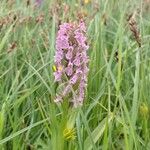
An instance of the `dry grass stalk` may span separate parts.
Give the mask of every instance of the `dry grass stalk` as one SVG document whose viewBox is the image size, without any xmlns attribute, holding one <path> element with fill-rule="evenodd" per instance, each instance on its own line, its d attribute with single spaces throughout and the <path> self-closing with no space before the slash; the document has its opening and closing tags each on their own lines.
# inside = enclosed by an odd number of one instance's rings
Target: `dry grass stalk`
<svg viewBox="0 0 150 150">
<path fill-rule="evenodd" d="M 140 34 L 138 30 L 137 23 L 135 18 L 136 14 L 136 12 L 135 12 L 129 16 L 128 21 L 131 32 L 132 32 L 135 39 L 138 44 L 139 47 L 141 47 L 141 39 Z"/>
</svg>

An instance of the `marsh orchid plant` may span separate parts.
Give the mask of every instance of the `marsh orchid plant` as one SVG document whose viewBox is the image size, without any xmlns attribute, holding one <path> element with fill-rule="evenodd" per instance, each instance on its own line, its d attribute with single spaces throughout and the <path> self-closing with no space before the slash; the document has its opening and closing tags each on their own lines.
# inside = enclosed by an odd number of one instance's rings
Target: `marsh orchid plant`
<svg viewBox="0 0 150 150">
<path fill-rule="evenodd" d="M 59 85 L 63 84 L 65 85 L 61 91 L 61 93 L 57 93 L 56 96 L 55 102 L 62 102 L 65 98 L 69 99 L 69 102 L 73 104 L 74 108 L 75 107 L 82 105 L 85 95 L 85 91 L 87 84 L 87 75 L 89 70 L 88 68 L 88 64 L 89 58 L 87 55 L 87 51 L 89 47 L 87 44 L 86 31 L 86 27 L 83 21 L 82 20 L 79 24 L 71 23 L 66 23 L 62 24 L 59 26 L 59 30 L 57 34 L 56 43 L 56 51 L 54 59 L 55 67 L 54 78 L 55 76 L 55 82 L 58 82 Z"/>
</svg>

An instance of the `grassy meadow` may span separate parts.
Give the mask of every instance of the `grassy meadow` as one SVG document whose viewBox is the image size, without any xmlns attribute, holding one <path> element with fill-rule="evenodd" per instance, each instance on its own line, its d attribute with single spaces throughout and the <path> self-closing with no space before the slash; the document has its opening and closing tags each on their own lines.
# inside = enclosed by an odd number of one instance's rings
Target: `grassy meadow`
<svg viewBox="0 0 150 150">
<path fill-rule="evenodd" d="M 37 3 L 33 0 L 0 0 L 0 150 L 150 150 L 150 0 L 44 0 L 40 3 Z M 76 108 L 69 106 L 66 99 L 61 105 L 54 103 L 58 84 L 54 82 L 53 70 L 55 50 L 55 43 L 57 32 L 61 23 L 68 22 L 79 22 L 80 18 L 85 21 L 87 28 L 87 33 L 89 47 L 88 54 L 90 58 L 88 80 L 86 95 L 83 106 Z"/>
</svg>

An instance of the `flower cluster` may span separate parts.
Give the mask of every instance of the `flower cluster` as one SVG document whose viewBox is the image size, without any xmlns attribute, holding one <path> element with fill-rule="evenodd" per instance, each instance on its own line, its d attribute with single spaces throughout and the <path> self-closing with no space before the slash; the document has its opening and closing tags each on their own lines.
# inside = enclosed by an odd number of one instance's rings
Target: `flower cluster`
<svg viewBox="0 0 150 150">
<path fill-rule="evenodd" d="M 35 0 L 35 4 L 38 6 L 40 6 L 42 4 L 43 0 Z"/>
<path fill-rule="evenodd" d="M 64 88 L 62 89 L 61 93 L 57 93 L 56 97 L 55 102 L 61 102 L 66 97 L 73 103 L 74 107 L 76 107 L 80 105 L 82 105 L 84 99 L 87 80 L 88 66 L 87 67 L 88 61 L 89 59 L 87 55 L 87 51 L 89 47 L 87 44 L 87 40 L 85 35 L 86 33 L 86 28 L 84 22 L 80 22 L 80 24 L 70 23 L 65 23 L 61 25 L 57 35 L 56 42 L 56 51 L 54 59 L 56 69 L 54 73 L 55 78 L 55 82 L 57 82 L 60 84 L 65 84 Z"/>
</svg>

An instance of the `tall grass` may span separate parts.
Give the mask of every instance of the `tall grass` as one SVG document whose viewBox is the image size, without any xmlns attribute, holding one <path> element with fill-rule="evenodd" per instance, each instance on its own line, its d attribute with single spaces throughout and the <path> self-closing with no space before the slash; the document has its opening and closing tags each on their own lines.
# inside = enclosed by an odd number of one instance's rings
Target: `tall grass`
<svg viewBox="0 0 150 150">
<path fill-rule="evenodd" d="M 34 2 L 28 3 L 25 1 L 12 1 L 1 0 L 0 9 L 0 106 L 0 149 L 5 150 L 24 150 L 28 149 L 49 150 L 92 150 L 117 150 L 123 149 L 128 150 L 150 150 L 150 144 L 150 66 L 150 18 L 150 2 L 145 0 L 117 0 L 106 0 L 90 1 L 70 0 L 61 1 L 57 0 L 45 0 L 40 7 L 34 6 Z M 84 105 L 77 109 L 69 107 L 67 100 L 61 105 L 57 105 L 53 102 L 58 85 L 54 81 L 52 65 L 55 52 L 55 39 L 59 23 L 62 22 L 78 20 L 83 17 L 87 25 L 87 31 L 90 47 L 88 54 L 90 57 L 88 83 Z M 142 43 L 140 49 L 130 29 L 127 17 L 137 11 L 136 19 L 137 29 L 140 34 Z"/>
</svg>

